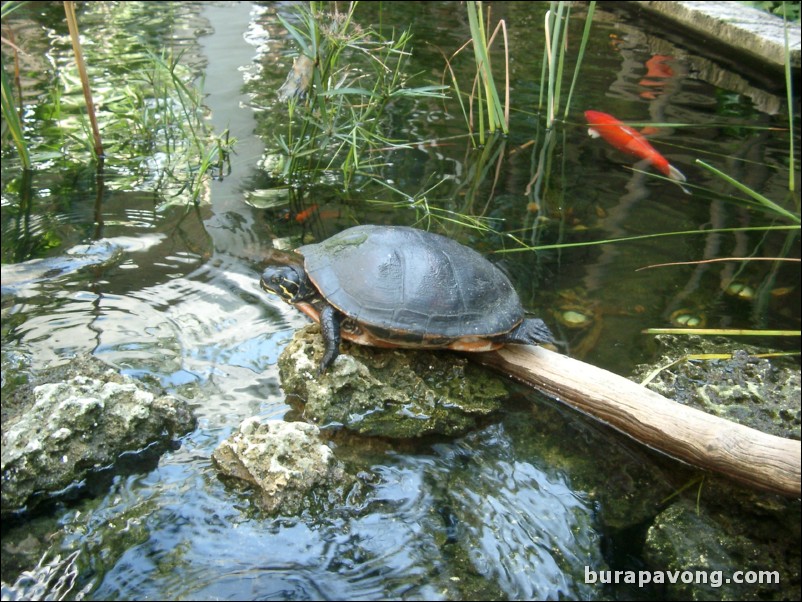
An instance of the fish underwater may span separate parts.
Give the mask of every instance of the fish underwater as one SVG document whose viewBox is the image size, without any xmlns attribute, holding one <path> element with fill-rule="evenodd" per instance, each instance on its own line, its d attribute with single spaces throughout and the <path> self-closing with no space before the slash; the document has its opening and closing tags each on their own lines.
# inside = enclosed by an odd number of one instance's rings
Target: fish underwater
<svg viewBox="0 0 802 602">
<path fill-rule="evenodd" d="M 600 137 L 619 150 L 647 161 L 651 165 L 670 179 L 678 183 L 685 193 L 691 194 L 682 184 L 687 178 L 653 147 L 642 134 L 610 115 L 599 111 L 589 110 L 584 113 L 589 126 L 588 132 L 591 137 L 595 138 Z"/>
</svg>

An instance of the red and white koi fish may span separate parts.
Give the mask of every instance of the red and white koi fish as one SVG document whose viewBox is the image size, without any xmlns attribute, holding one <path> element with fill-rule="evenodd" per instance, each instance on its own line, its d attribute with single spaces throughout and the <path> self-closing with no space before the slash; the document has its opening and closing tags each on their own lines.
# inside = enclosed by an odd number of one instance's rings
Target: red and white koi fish
<svg viewBox="0 0 802 602">
<path fill-rule="evenodd" d="M 640 133 L 608 114 L 597 111 L 589 110 L 584 113 L 589 126 L 588 134 L 594 138 L 601 137 L 618 150 L 646 160 L 655 168 L 671 179 L 681 184 L 686 181 L 685 176 L 676 168 L 669 163 Z M 688 192 L 684 187 L 683 191 Z"/>
</svg>

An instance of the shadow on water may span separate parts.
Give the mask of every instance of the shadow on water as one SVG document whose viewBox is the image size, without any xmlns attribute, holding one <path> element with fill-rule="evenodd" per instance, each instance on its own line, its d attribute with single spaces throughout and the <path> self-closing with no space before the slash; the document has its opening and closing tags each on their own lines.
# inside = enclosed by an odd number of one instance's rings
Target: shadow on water
<svg viewBox="0 0 802 602">
<path fill-rule="evenodd" d="M 415 224 L 441 231 L 485 253 L 511 276 L 527 310 L 541 316 L 556 331 L 562 351 L 625 375 L 654 357 L 643 328 L 670 325 L 678 316 L 693 315 L 710 327 L 799 328 L 799 264 L 761 262 L 690 265 L 635 271 L 654 264 L 722 257 L 799 257 L 798 231 L 736 231 L 631 240 L 620 244 L 566 247 L 554 246 L 670 232 L 762 226 L 780 222 L 735 200 L 729 186 L 694 165 L 695 158 L 713 159 L 732 176 L 772 199 L 787 199 L 787 125 L 783 98 L 614 12 L 598 11 L 571 115 L 546 133 L 537 112 L 544 10 L 540 3 L 493 3 L 493 17 L 508 20 L 513 104 L 510 134 L 473 149 L 457 107 L 435 98 L 403 98 L 387 108 L 387 137 L 415 141 L 407 147 L 389 146 L 347 187 L 335 168 L 316 179 L 282 179 L 277 137 L 288 131 L 287 103 L 276 98 L 298 50 L 275 14 L 294 24 L 292 8 L 282 3 L 185 3 L 87 4 L 79 18 L 95 47 L 109 47 L 93 60 L 117 74 L 143 59 L 143 48 L 172 50 L 205 86 L 210 124 L 237 139 L 229 172 L 203 184 L 202 204 L 189 204 L 174 183 L 159 188 L 150 156 L 106 160 L 106 177 L 58 158 L 22 178 L 9 169 L 4 148 L 2 224 L 4 388 L 7 359 L 21 359 L 26 371 L 69 362 L 73 356 L 91 352 L 131 376 L 156 382 L 192 404 L 200 425 L 158 461 L 137 457 L 84 499 L 54 501 L 45 512 L 3 527 L 3 596 L 56 595 L 95 599 L 521 599 L 664 598 L 666 590 L 587 582 L 587 572 L 647 568 L 647 528 L 693 473 L 540 396 L 514 388 L 502 412 L 464 437 L 402 441 L 334 439 L 332 446 L 361 477 L 343 505 L 322 513 L 268 519 L 255 510 L 249 492 L 224 485 L 209 460 L 213 450 L 248 416 L 282 420 L 290 411 L 280 387 L 277 358 L 305 318 L 290 307 L 261 293 L 258 269 L 268 252 L 318 240 L 356 223 Z M 69 75 L 60 13 L 35 2 L 12 23 L 20 46 L 39 38 L 23 87 L 30 126 L 50 131 L 74 119 L 71 94 L 53 102 L 54 82 Z M 440 84 L 444 60 L 469 38 L 467 18 L 458 2 L 361 4 L 357 13 L 360 23 L 409 24 L 414 34 L 407 72 L 420 74 L 416 85 Z M 583 109 L 608 111 L 623 120 L 662 124 L 649 137 L 688 177 L 691 197 L 647 167 L 634 170 L 628 156 L 588 136 Z M 461 78 L 472 77 L 465 52 L 453 64 Z M 59 141 L 43 140 L 33 152 L 43 158 Z M 458 214 L 476 218 L 469 228 L 453 219 Z M 692 507 L 696 488 L 679 496 Z M 727 489 L 713 484 L 710 497 Z"/>
</svg>

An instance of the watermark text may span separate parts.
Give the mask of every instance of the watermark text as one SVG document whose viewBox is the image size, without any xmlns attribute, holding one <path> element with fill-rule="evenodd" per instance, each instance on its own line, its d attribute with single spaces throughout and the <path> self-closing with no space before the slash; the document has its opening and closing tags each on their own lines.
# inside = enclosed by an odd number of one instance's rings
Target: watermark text
<svg viewBox="0 0 802 602">
<path fill-rule="evenodd" d="M 778 584 L 780 580 L 779 571 L 734 571 L 731 576 L 725 577 L 723 571 L 717 570 L 652 571 L 642 570 L 606 570 L 596 571 L 585 565 L 585 584 L 630 584 L 642 587 L 652 584 L 688 584 L 701 585 L 708 584 L 716 589 L 726 583 L 747 584 Z"/>
</svg>

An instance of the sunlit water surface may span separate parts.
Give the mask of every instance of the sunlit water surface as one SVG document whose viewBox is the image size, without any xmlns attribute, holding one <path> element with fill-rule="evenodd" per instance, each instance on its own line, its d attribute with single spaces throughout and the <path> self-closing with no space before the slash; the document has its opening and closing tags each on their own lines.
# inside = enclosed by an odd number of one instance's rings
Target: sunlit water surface
<svg viewBox="0 0 802 602">
<path fill-rule="evenodd" d="M 584 567 L 610 568 L 610 549 L 629 548 L 612 527 L 635 526 L 648 511 L 622 526 L 618 499 L 607 491 L 607 480 L 630 483 L 630 495 L 641 495 L 663 478 L 647 452 L 549 401 L 517 389 L 499 419 L 462 438 L 342 450 L 352 464 L 375 475 L 372 486 L 341 507 L 320 515 L 267 519 L 252 510 L 247 493 L 223 486 L 211 464 L 210 453 L 245 417 L 282 418 L 288 411 L 277 375 L 276 358 L 304 319 L 279 301 L 265 298 L 258 286 L 259 253 L 273 245 L 320 239 L 356 222 L 413 223 L 416 211 L 394 211 L 320 188 L 317 215 L 306 222 L 293 218 L 305 208 L 259 209 L 243 202 L 248 194 L 273 182 L 260 165 L 285 105 L 275 99 L 296 51 L 274 14 L 277 9 L 290 16 L 287 4 L 245 3 L 147 3 L 152 22 L 142 23 L 144 10 L 119 15 L 114 28 L 185 52 L 186 62 L 203 70 L 211 122 L 239 139 L 230 175 L 209 185 L 210 204 L 198 208 L 170 205 L 144 181 L 134 186 L 110 158 L 100 221 L 95 215 L 97 184 L 92 173 L 38 170 L 29 184 L 37 204 L 26 217 L 15 211 L 5 182 L 3 205 L 3 350 L 28 355 L 36 368 L 91 352 L 133 376 L 156 379 L 171 392 L 191 399 L 200 427 L 157 462 L 133 466 L 90 499 L 59 508 L 56 516 L 65 534 L 57 572 L 78 568 L 76 592 L 84 587 L 90 599 L 574 599 L 626 594 L 583 583 Z M 702 156 L 771 198 L 782 199 L 787 136 L 742 125 L 785 126 L 782 95 L 741 81 L 733 89 L 711 85 L 715 68 L 683 47 L 604 12 L 599 13 L 570 116 L 555 132 L 562 140 L 551 160 L 553 179 L 537 200 L 529 190 L 538 158 L 530 142 L 544 135 L 536 126 L 543 8 L 529 3 L 494 3 L 495 16 L 509 20 L 515 112 L 498 179 L 493 170 L 475 191 L 464 184 L 475 165 L 464 136 L 464 120 L 438 102 L 415 104 L 396 117 L 400 135 L 448 141 L 395 154 L 387 175 L 399 190 L 414 197 L 440 179 L 449 182 L 441 194 L 446 208 L 504 219 L 501 231 L 516 233 L 533 224 L 536 212 L 554 223 L 536 243 L 577 242 L 710 227 L 764 225 L 766 218 L 729 200 L 726 186 L 693 163 Z M 505 255 L 499 260 L 512 276 L 528 309 L 546 318 L 566 351 L 623 374 L 650 358 L 641 328 L 666 325 L 679 309 L 700 313 L 710 326 L 779 327 L 799 323 L 798 267 L 717 265 L 648 270 L 633 279 L 634 270 L 650 264 L 726 256 L 798 254 L 798 238 L 741 233 L 642 240 L 618 245 Z M 690 197 L 674 184 L 629 169 L 629 158 L 587 137 L 582 113 L 587 107 L 610 112 L 623 119 L 694 124 L 692 128 L 664 128 L 655 141 L 686 174 L 695 192 Z M 468 38 L 467 22 L 458 3 L 383 3 L 382 19 L 411 25 L 415 34 L 413 69 L 423 71 L 424 83 L 438 83 L 443 67 L 438 47 L 451 54 Z M 791 294 L 770 296 L 768 305 L 728 296 L 721 290 L 736 277 L 754 288 L 797 288 Z M 449 233 L 485 252 L 513 246 L 507 238 L 488 239 L 451 225 Z M 592 313 L 595 325 L 579 332 L 559 324 L 554 312 L 563 307 Z M 82 27 L 99 38 L 112 11 L 86 9 Z M 365 19 L 380 19 L 375 3 L 365 3 Z M 31 526 L 21 525 L 6 532 L 9 541 Z M 41 240 L 54 232 L 60 241 L 47 247 Z M 51 48 L 50 64 L 67 60 Z M 53 26 L 48 35 L 61 40 L 61 25 Z M 35 35 L 33 21 L 17 35 Z M 42 257 L 53 264 L 22 263 Z"/>
</svg>

